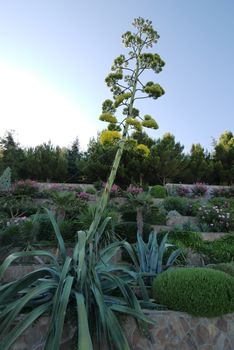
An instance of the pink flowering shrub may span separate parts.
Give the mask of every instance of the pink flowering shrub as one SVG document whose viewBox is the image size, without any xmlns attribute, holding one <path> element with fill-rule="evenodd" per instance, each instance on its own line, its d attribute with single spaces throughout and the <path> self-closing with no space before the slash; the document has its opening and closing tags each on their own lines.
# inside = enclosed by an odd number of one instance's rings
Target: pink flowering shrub
<svg viewBox="0 0 234 350">
<path fill-rule="evenodd" d="M 39 189 L 38 184 L 37 182 L 29 179 L 25 180 L 20 180 L 15 182 L 12 186 L 12 191 L 14 194 L 21 195 L 32 195 L 38 192 Z"/>
<path fill-rule="evenodd" d="M 111 188 L 110 195 L 112 197 L 116 197 L 120 194 L 121 190 L 119 186 L 115 184 L 113 184 Z M 107 184 L 103 182 L 102 187 L 103 185 L 103 189 L 106 185 Z"/>
<path fill-rule="evenodd" d="M 217 206 L 208 207 L 202 206 L 198 209 L 198 218 L 200 223 L 202 224 L 206 224 L 208 227 L 210 231 L 217 232 L 227 232 L 233 229 L 234 225 L 234 221 L 232 216 L 230 212 L 225 211 L 225 209 Z"/>
<path fill-rule="evenodd" d="M 204 196 L 206 193 L 208 189 L 206 185 L 204 183 L 200 183 L 198 182 L 194 184 L 192 188 L 192 192 L 194 196 Z"/>
<path fill-rule="evenodd" d="M 128 188 L 127 189 L 127 193 L 129 193 L 133 195 L 136 195 L 143 192 L 143 188 L 141 187 L 135 186 L 131 184 L 130 184 Z"/>
<path fill-rule="evenodd" d="M 88 193 L 84 192 L 80 191 L 82 192 L 80 192 L 76 194 L 77 198 L 78 198 L 84 201 L 88 201 L 90 197 L 90 195 Z"/>
<path fill-rule="evenodd" d="M 189 195 L 190 191 L 188 187 L 183 185 L 180 185 L 176 187 L 176 191 L 177 195 L 181 197 L 185 197 Z"/>
</svg>

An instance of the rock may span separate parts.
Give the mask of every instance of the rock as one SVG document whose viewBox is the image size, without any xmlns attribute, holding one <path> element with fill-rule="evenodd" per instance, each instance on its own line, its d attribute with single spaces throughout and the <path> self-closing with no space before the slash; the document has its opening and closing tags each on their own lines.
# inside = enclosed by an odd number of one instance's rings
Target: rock
<svg viewBox="0 0 234 350">
<path fill-rule="evenodd" d="M 194 252 L 190 249 L 188 247 L 187 252 L 187 264 L 185 265 L 189 266 L 202 267 L 205 265 L 203 255 L 196 252 Z"/>
</svg>

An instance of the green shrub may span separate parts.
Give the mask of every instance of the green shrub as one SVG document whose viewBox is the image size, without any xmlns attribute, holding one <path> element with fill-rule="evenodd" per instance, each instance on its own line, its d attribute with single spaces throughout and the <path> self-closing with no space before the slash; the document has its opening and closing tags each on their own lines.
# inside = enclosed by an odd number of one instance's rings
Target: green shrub
<svg viewBox="0 0 234 350">
<path fill-rule="evenodd" d="M 205 225 L 205 229 L 212 232 L 228 232 L 234 229 L 234 219 L 232 214 L 224 208 L 216 206 L 212 206 L 208 205 L 209 206 L 201 206 L 197 215 L 198 220 L 201 225 L 201 227 Z"/>
<path fill-rule="evenodd" d="M 151 210 L 147 213 L 144 216 L 144 221 L 149 224 L 156 225 L 166 225 L 166 215 L 165 211 L 155 207 L 156 208 L 151 208 Z"/>
<path fill-rule="evenodd" d="M 103 181 L 99 179 L 98 181 L 97 179 L 97 181 L 93 183 L 94 188 L 98 191 L 102 190 L 103 188 Z"/>
<path fill-rule="evenodd" d="M 31 243 L 35 241 L 38 228 L 36 224 L 29 218 L 25 217 L 16 217 L 18 218 L 9 219 L 6 223 L 5 227 L 1 229 L 0 233 L 0 237 L 1 245 L 4 246 L 9 245 L 9 244 L 13 246 L 25 246 L 29 243 Z"/>
<path fill-rule="evenodd" d="M 177 245 L 181 247 L 191 248 L 193 251 L 204 255 L 206 258 L 205 260 L 207 264 L 212 263 L 218 264 L 219 263 L 228 263 L 234 260 L 234 234 L 229 234 L 219 239 L 212 241 L 204 241 L 199 233 L 194 232 L 184 231 L 174 229 L 174 230 L 169 233 L 169 241 L 172 243 Z"/>
<path fill-rule="evenodd" d="M 129 242 L 130 243 L 135 243 L 137 240 L 137 223 L 135 222 L 122 222 L 115 225 L 115 232 L 120 238 Z M 152 232 L 152 228 L 151 225 L 144 223 L 143 228 L 143 237 L 145 240 L 149 240 L 148 239 L 150 232 Z"/>
<path fill-rule="evenodd" d="M 195 316 L 206 317 L 214 317 L 229 313 L 234 311 L 234 279 L 223 272 L 205 268 L 179 268 L 181 269 L 169 270 L 155 278 L 153 284 L 153 296 L 155 300 L 161 304 L 166 306 L 170 309 L 189 313 Z"/>
<path fill-rule="evenodd" d="M 76 234 L 79 229 L 78 225 L 75 221 L 69 220 L 63 220 L 65 221 L 61 221 L 59 224 L 60 231 L 65 242 L 69 241 L 71 242 L 75 242 L 76 240 Z"/>
<path fill-rule="evenodd" d="M 228 202 L 227 198 L 221 197 L 214 197 L 210 199 L 209 198 L 209 203 L 211 203 L 211 205 L 221 207 L 226 207 L 228 206 Z"/>
<path fill-rule="evenodd" d="M 209 266 L 209 268 L 212 268 L 216 270 L 222 271 L 234 277 L 234 263 L 222 263 L 218 264 Z"/>
<path fill-rule="evenodd" d="M 8 216 L 14 218 L 12 217 L 28 216 L 32 215 L 36 213 L 39 207 L 32 199 L 31 197 L 23 195 L 14 195 L 10 193 L 9 193 L 0 197 L 0 210 L 1 212 L 5 212 Z"/>
<path fill-rule="evenodd" d="M 174 244 L 176 244 L 180 243 L 180 247 L 182 244 L 182 246 L 191 248 L 195 250 L 199 249 L 200 246 L 202 246 L 204 242 L 200 234 L 196 232 L 189 231 L 185 231 L 177 230 L 175 229 L 169 233 L 169 241 Z"/>
<path fill-rule="evenodd" d="M 127 221 L 125 222 L 132 221 L 136 221 L 136 209 L 133 209 L 131 206 L 127 205 L 123 205 L 120 209 L 122 221 Z"/>
<path fill-rule="evenodd" d="M 90 186 L 86 188 L 85 192 L 92 195 L 95 195 L 97 191 L 96 191 L 94 187 L 92 187 Z"/>
<path fill-rule="evenodd" d="M 165 190 L 164 186 L 158 185 L 153 186 L 150 190 L 150 193 L 152 197 L 157 198 L 165 198 L 167 193 L 166 192 L 166 188 Z"/>
<path fill-rule="evenodd" d="M 38 242 L 43 241 L 53 241 L 55 240 L 55 236 L 53 228 L 51 222 L 48 217 L 44 214 L 40 214 L 36 222 L 38 226 L 36 237 L 36 239 Z"/>
<path fill-rule="evenodd" d="M 178 197 L 166 197 L 163 203 L 164 208 L 168 211 L 176 210 L 178 212 L 182 215 L 186 215 L 187 212 L 188 200 L 184 198 Z"/>
<path fill-rule="evenodd" d="M 232 261 L 234 261 L 234 235 L 230 234 L 223 237 L 212 242 L 208 242 L 206 241 L 196 250 L 206 255 L 209 259 L 209 263 L 228 263 Z"/>
</svg>

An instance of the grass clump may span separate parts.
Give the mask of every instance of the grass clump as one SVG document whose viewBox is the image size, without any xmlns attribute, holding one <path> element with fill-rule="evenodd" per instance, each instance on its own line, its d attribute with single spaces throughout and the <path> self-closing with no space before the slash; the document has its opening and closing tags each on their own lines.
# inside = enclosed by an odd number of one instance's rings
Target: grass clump
<svg viewBox="0 0 234 350">
<path fill-rule="evenodd" d="M 195 316 L 206 317 L 216 317 L 234 311 L 234 279 L 223 272 L 207 268 L 179 268 L 181 269 L 169 270 L 155 278 L 153 284 L 153 298 L 159 303 L 166 306 L 170 309 L 185 312 Z"/>
<path fill-rule="evenodd" d="M 234 262 L 230 262 L 232 263 L 222 263 L 214 265 L 208 266 L 216 270 L 222 271 L 232 276 L 233 278 L 234 276 Z"/>
</svg>

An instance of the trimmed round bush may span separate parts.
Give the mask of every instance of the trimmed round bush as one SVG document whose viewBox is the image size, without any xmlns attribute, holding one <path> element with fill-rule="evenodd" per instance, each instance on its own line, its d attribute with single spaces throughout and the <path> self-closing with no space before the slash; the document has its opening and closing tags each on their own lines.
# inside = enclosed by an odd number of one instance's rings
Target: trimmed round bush
<svg viewBox="0 0 234 350">
<path fill-rule="evenodd" d="M 169 270 L 155 278 L 153 284 L 153 298 L 159 303 L 166 306 L 170 309 L 185 312 L 195 316 L 206 317 L 216 317 L 234 311 L 234 278 L 223 272 L 207 268 L 179 268 L 181 269 Z"/>
<path fill-rule="evenodd" d="M 160 185 L 156 185 L 154 186 L 150 189 L 150 193 L 152 197 L 157 198 L 165 198 L 166 196 L 166 188 L 165 190 L 164 186 Z"/>
</svg>

